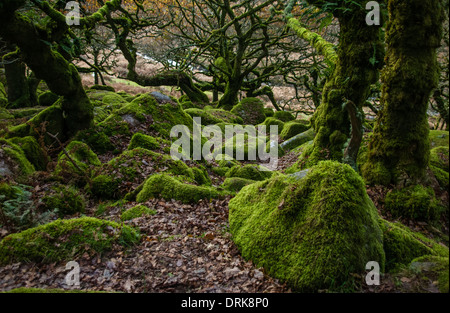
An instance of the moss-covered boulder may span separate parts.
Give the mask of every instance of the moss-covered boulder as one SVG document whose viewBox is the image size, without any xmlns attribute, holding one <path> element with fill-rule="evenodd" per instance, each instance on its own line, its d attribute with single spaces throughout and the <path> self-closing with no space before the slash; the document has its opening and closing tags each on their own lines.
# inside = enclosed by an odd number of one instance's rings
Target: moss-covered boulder
<svg viewBox="0 0 450 313">
<path fill-rule="evenodd" d="M 86 200 L 77 188 L 69 185 L 55 185 L 49 193 L 42 198 L 42 202 L 44 205 L 46 210 L 50 211 L 57 210 L 60 217 L 67 215 L 72 215 L 78 213 L 83 213 L 85 209 L 86 205 Z"/>
<path fill-rule="evenodd" d="M 278 119 L 284 122 L 287 122 L 292 121 L 296 119 L 294 115 L 290 112 L 286 111 L 276 111 L 273 116 Z"/>
<path fill-rule="evenodd" d="M 257 161 L 260 155 L 259 151 L 266 151 L 266 147 L 268 142 L 267 137 L 256 134 L 257 136 L 255 137 L 246 133 L 238 133 L 240 134 L 235 134 L 230 138 L 225 138 L 225 142 L 222 146 L 215 149 L 213 153 L 216 155 L 226 154 L 235 159 L 239 161 Z"/>
<path fill-rule="evenodd" d="M 177 176 L 182 176 L 187 180 L 194 182 L 196 177 L 192 169 L 183 162 L 179 160 L 173 160 L 169 155 L 165 155 L 141 148 L 124 151 L 121 155 L 104 164 L 99 172 L 102 174 L 93 179 L 91 192 L 96 196 L 103 199 L 114 199 L 122 197 L 140 185 L 151 175 L 161 172 L 165 172 Z"/>
<path fill-rule="evenodd" d="M 132 150 L 136 148 L 143 148 L 149 150 L 153 150 L 158 149 L 160 145 L 157 139 L 151 136 L 146 135 L 141 133 L 135 133 L 132 138 L 128 147 L 129 150 Z"/>
<path fill-rule="evenodd" d="M 145 216 L 155 215 L 157 212 L 153 209 L 148 208 L 147 206 L 142 205 L 138 205 L 128 209 L 121 214 L 121 220 L 126 221 Z"/>
<path fill-rule="evenodd" d="M 264 113 L 264 104 L 261 100 L 257 98 L 253 98 L 249 97 L 250 98 L 245 98 L 232 109 L 230 112 L 239 116 L 243 119 L 244 124 L 248 124 L 255 125 L 262 123 L 266 117 Z"/>
<path fill-rule="evenodd" d="M 223 109 L 219 109 L 213 108 L 210 106 L 205 106 L 205 111 L 215 118 L 220 120 L 226 123 L 235 124 L 242 124 L 244 123 L 243 119 L 239 116 L 228 111 Z"/>
<path fill-rule="evenodd" d="M 400 223 L 395 223 L 380 219 L 379 224 L 383 232 L 383 245 L 386 257 L 386 271 L 394 271 L 399 269 L 400 265 L 408 265 L 413 259 L 427 255 L 447 257 L 449 256 L 449 249 L 446 247 L 432 240 L 427 238 L 421 233 L 411 231 L 410 229 Z"/>
<path fill-rule="evenodd" d="M 236 177 L 257 181 L 261 181 L 269 178 L 272 176 L 273 172 L 264 170 L 264 169 L 257 165 L 248 164 L 244 166 L 238 166 L 240 165 L 235 166 L 228 171 L 226 175 L 228 177 Z"/>
<path fill-rule="evenodd" d="M 143 124 L 147 125 L 147 130 L 156 137 L 161 137 L 165 139 L 170 139 L 170 133 L 173 126 L 180 125 L 186 125 L 192 133 L 193 129 L 193 122 L 192 117 L 187 114 L 181 107 L 180 105 L 173 102 L 162 104 L 158 103 L 152 95 L 148 94 L 144 94 L 139 96 L 130 103 L 115 111 L 113 115 L 104 121 L 106 122 L 115 116 L 119 116 L 131 126 L 129 127 L 137 127 Z"/>
<path fill-rule="evenodd" d="M 433 221 L 439 218 L 442 208 L 435 196 L 434 190 L 430 187 L 425 187 L 421 185 L 415 185 L 399 189 L 395 189 L 387 193 L 384 201 L 385 203 L 385 209 L 391 213 L 394 218 L 406 218 L 421 221 Z"/>
<path fill-rule="evenodd" d="M 63 151 L 59 154 L 58 161 L 55 170 L 55 174 L 61 176 L 69 178 L 75 176 L 80 178 L 85 177 L 88 173 L 88 169 L 98 167 L 102 165 L 96 154 L 91 150 L 89 146 L 82 142 L 76 141 L 72 141 L 65 149 L 67 153 L 70 157 L 70 160 L 67 156 Z"/>
<path fill-rule="evenodd" d="M 284 127 L 285 123 L 282 121 L 274 117 L 267 117 L 264 122 L 259 125 L 263 125 L 267 127 L 266 129 L 266 133 L 270 133 L 270 126 L 278 126 L 278 134 L 281 133 Z"/>
<path fill-rule="evenodd" d="M 23 150 L 19 146 L 4 138 L 0 138 L 0 177 L 8 176 L 14 178 L 26 178 L 26 176 L 32 174 L 35 170 L 34 166 L 30 163 L 25 154 Z"/>
<path fill-rule="evenodd" d="M 38 98 L 38 104 L 41 106 L 48 107 L 54 104 L 59 98 L 61 97 L 57 95 L 50 91 L 46 91 L 46 92 L 41 93 Z"/>
<path fill-rule="evenodd" d="M 222 120 L 212 115 L 207 111 L 202 109 L 192 108 L 183 110 L 193 118 L 201 118 L 201 125 L 205 126 L 220 123 L 225 121 Z"/>
<path fill-rule="evenodd" d="M 257 182 L 254 180 L 237 177 L 228 177 L 230 178 L 226 178 L 222 185 L 222 188 L 232 192 L 238 192 L 244 187 L 248 185 Z"/>
<path fill-rule="evenodd" d="M 295 120 L 294 121 L 286 122 L 280 134 L 280 138 L 283 140 L 287 140 L 299 134 L 307 131 L 310 127 L 311 126 L 301 121 Z"/>
<path fill-rule="evenodd" d="M 139 235 L 137 231 L 130 227 L 119 224 L 115 222 L 86 217 L 67 220 L 59 220 L 14 234 L 5 237 L 0 243 L 0 264 L 8 264 L 14 262 L 56 262 L 66 260 L 73 260 L 85 253 L 93 255 L 109 250 L 115 244 L 120 244 L 124 246 L 128 246 L 139 242 Z"/>
<path fill-rule="evenodd" d="M 44 151 L 41 146 L 34 137 L 30 136 L 25 137 L 19 137 L 11 138 L 10 141 L 20 146 L 28 160 L 33 164 L 36 170 L 42 171 L 46 170 L 49 159 L 48 155 Z"/>
<path fill-rule="evenodd" d="M 145 202 L 150 199 L 157 198 L 161 198 L 167 200 L 177 200 L 186 203 L 197 203 L 199 200 L 206 199 L 220 198 L 225 192 L 220 192 L 216 189 L 212 187 L 192 185 L 192 184 L 185 183 L 176 178 L 166 174 L 154 174 L 145 183 L 141 192 L 137 195 L 136 202 Z"/>
<path fill-rule="evenodd" d="M 45 127 L 46 131 L 54 135 L 58 135 L 63 142 L 66 138 L 63 137 L 64 131 L 64 124 L 65 124 L 63 111 L 60 106 L 60 100 L 53 105 L 43 110 L 32 118 L 26 123 L 11 127 L 9 132 L 7 135 L 8 138 L 19 137 L 33 136 L 37 137 L 38 136 L 35 129 L 40 129 L 45 122 Z M 50 136 L 45 136 L 45 142 L 48 146 L 53 143 L 55 139 L 48 137 Z"/>
<path fill-rule="evenodd" d="M 313 167 L 305 177 L 299 180 L 279 174 L 274 175 L 271 179 L 246 186 L 229 203 L 229 213 L 230 231 L 237 246 L 245 259 L 250 259 L 258 266 L 264 267 L 268 274 L 285 282 L 296 291 L 312 292 L 340 285 L 351 280 L 351 273 L 364 273 L 366 264 L 371 261 L 377 261 L 383 270 L 385 258 L 383 248 L 382 233 L 378 224 L 378 215 L 375 207 L 366 192 L 364 183 L 357 173 L 349 166 L 337 162 L 325 161 Z"/>
</svg>

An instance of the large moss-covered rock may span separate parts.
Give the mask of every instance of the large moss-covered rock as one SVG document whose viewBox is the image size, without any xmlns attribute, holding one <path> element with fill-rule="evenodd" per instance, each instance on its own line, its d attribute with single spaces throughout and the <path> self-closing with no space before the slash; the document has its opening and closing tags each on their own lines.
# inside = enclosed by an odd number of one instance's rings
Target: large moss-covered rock
<svg viewBox="0 0 450 313">
<path fill-rule="evenodd" d="M 72 260 L 83 253 L 96 254 L 101 253 L 111 248 L 113 244 L 120 244 L 125 246 L 135 244 L 139 239 L 139 234 L 132 228 L 114 222 L 87 217 L 67 220 L 59 220 L 33 228 L 28 229 L 20 233 L 13 234 L 6 237 L 0 242 L 0 264 L 6 264 L 14 262 L 25 262 L 29 261 L 38 262 L 55 262 L 65 260 Z"/>
<path fill-rule="evenodd" d="M 259 98 L 253 98 L 245 98 L 232 109 L 230 112 L 239 116 L 243 119 L 244 124 L 256 125 L 260 123 L 264 122 L 266 117 L 264 113 L 264 104 Z"/>
<path fill-rule="evenodd" d="M 449 293 L 449 257 L 429 256 L 424 256 L 413 260 L 410 264 L 408 269 L 415 276 L 419 275 L 423 281 L 432 279 L 436 279 L 438 288 L 441 293 Z"/>
<path fill-rule="evenodd" d="M 264 267 L 268 274 L 288 283 L 294 289 L 300 291 L 316 291 L 345 283 L 351 279 L 351 273 L 363 273 L 366 265 L 369 261 L 377 261 L 383 270 L 385 258 L 382 243 L 382 233 L 379 227 L 377 211 L 366 192 L 364 182 L 350 166 L 335 162 L 325 161 L 313 167 L 305 177 L 299 180 L 279 174 L 268 180 L 246 186 L 229 202 L 230 211 L 229 215 L 230 229 L 234 241 L 245 259 L 250 259 L 258 266 Z"/>
<path fill-rule="evenodd" d="M 310 125 L 301 121 L 295 120 L 285 123 L 285 125 L 280 134 L 280 138 L 283 140 L 287 140 L 299 134 L 307 131 L 310 127 Z"/>
<path fill-rule="evenodd" d="M 156 173 L 163 172 L 178 176 L 182 176 L 189 181 L 194 182 L 196 177 L 192 169 L 183 162 L 179 160 L 174 160 L 168 155 L 164 155 L 142 148 L 136 148 L 136 149 L 124 151 L 121 155 L 113 159 L 102 166 L 99 176 L 93 179 L 92 192 L 96 197 L 107 199 L 114 199 L 123 196 L 143 183 L 147 177 Z"/>
<path fill-rule="evenodd" d="M 145 123 L 150 132 L 155 132 L 156 137 L 161 137 L 166 139 L 170 139 L 170 133 L 173 126 L 180 125 L 186 125 L 192 133 L 193 129 L 193 121 L 191 116 L 184 112 L 180 105 L 173 102 L 162 104 L 158 103 L 152 95 L 148 94 L 144 94 L 139 96 L 130 103 L 115 111 L 113 115 L 117 115 L 129 123 L 131 127 L 135 127 Z M 110 116 L 105 122 L 112 118 Z"/>
<path fill-rule="evenodd" d="M 15 178 L 24 178 L 28 175 L 33 173 L 35 170 L 34 166 L 30 163 L 25 154 L 23 150 L 17 145 L 8 140 L 0 138 L 0 177 L 4 177 L 7 176 Z"/>
<path fill-rule="evenodd" d="M 413 259 L 427 255 L 441 256 L 446 257 L 450 256 L 448 247 L 443 246 L 432 240 L 427 238 L 420 233 L 411 231 L 409 228 L 399 223 L 395 223 L 380 219 L 379 224 L 383 232 L 383 245 L 386 256 L 386 271 L 392 271 L 398 269 L 400 265 L 408 265 Z"/>
<path fill-rule="evenodd" d="M 208 126 L 206 125 L 211 125 L 219 123 L 224 122 L 223 120 L 210 114 L 208 111 L 201 109 L 194 108 L 191 108 L 183 110 L 193 118 L 201 118 L 201 125 Z"/>
<path fill-rule="evenodd" d="M 136 202 L 144 202 L 153 198 L 160 198 L 168 200 L 178 200 L 184 203 L 196 203 L 202 199 L 209 199 L 218 198 L 222 196 L 225 192 L 220 192 L 216 189 L 212 187 L 194 185 L 185 183 L 173 177 L 166 174 L 154 174 L 145 183 L 141 192 L 137 195 Z"/>
<path fill-rule="evenodd" d="M 55 174 L 64 177 L 71 179 L 72 178 L 78 179 L 79 177 L 82 182 L 84 178 L 88 172 L 89 169 L 101 166 L 101 163 L 96 154 L 91 150 L 89 146 L 82 142 L 76 141 L 72 141 L 65 149 L 67 153 L 70 157 L 70 160 L 67 156 L 63 151 L 59 154 L 58 161 L 55 170 Z"/>
<path fill-rule="evenodd" d="M 430 130 L 429 134 L 430 146 L 432 148 L 434 148 L 442 146 L 449 146 L 449 133 L 448 131 L 438 130 Z"/>
<path fill-rule="evenodd" d="M 43 110 L 32 118 L 26 123 L 11 127 L 9 132 L 7 135 L 8 138 L 19 137 L 33 136 L 37 137 L 38 135 L 34 129 L 41 129 L 41 128 L 45 122 L 45 130 L 50 133 L 54 135 L 58 135 L 63 142 L 65 140 L 64 135 L 65 124 L 63 111 L 60 105 L 61 99 L 53 105 Z M 53 143 L 55 139 L 48 137 L 50 136 L 45 136 L 45 141 L 48 146 Z"/>
<path fill-rule="evenodd" d="M 26 137 L 17 137 L 10 139 L 10 141 L 20 146 L 28 160 L 34 165 L 35 169 L 41 171 L 46 170 L 47 164 L 49 162 L 49 158 L 35 138 L 36 137 L 28 136 Z"/>
</svg>

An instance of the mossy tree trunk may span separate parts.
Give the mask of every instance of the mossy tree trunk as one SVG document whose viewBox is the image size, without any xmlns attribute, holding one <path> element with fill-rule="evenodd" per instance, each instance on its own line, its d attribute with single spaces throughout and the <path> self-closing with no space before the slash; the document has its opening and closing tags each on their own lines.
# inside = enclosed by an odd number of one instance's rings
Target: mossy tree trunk
<svg viewBox="0 0 450 313">
<path fill-rule="evenodd" d="M 0 35 L 9 42 L 15 44 L 19 47 L 21 56 L 23 60 L 33 71 L 38 79 L 45 80 L 50 90 L 56 94 L 63 96 L 61 106 L 65 116 L 64 123 L 65 128 L 62 133 L 67 136 L 72 136 L 79 130 L 87 128 L 91 126 L 93 122 L 93 107 L 83 88 L 79 74 L 74 66 L 65 59 L 41 38 L 41 34 L 33 23 L 16 11 L 26 2 L 24 1 L 6 1 L 0 9 Z"/>
<path fill-rule="evenodd" d="M 423 180 L 429 161 L 430 146 L 428 138 L 429 134 L 429 128 L 427 116 L 428 102 L 432 91 L 437 85 L 439 77 L 439 71 L 436 55 L 436 48 L 440 45 L 442 33 L 443 3 L 439 0 L 389 0 L 388 6 L 389 16 L 386 38 L 387 47 L 386 58 L 386 67 L 382 73 L 383 88 L 381 101 L 382 107 L 369 148 L 368 161 L 363 168 L 363 174 L 369 183 L 386 185 L 391 183 L 398 184 L 407 180 L 419 182 Z"/>
<path fill-rule="evenodd" d="M 337 51 L 337 58 L 334 71 L 324 87 L 322 101 L 312 119 L 312 125 L 316 133 L 313 150 L 309 158 L 310 166 L 321 160 L 328 159 L 343 161 L 343 150 L 351 135 L 351 126 L 348 114 L 344 105 L 349 101 L 354 103 L 357 110 L 361 112 L 370 90 L 370 85 L 378 80 L 378 71 L 381 67 L 384 50 L 379 26 L 367 26 L 365 19 L 367 12 L 365 8 L 366 1 L 358 0 L 347 7 L 333 12 L 334 16 L 338 18 L 340 27 L 339 44 Z M 324 1 L 308 1 L 308 2 L 321 7 Z"/>
<path fill-rule="evenodd" d="M 28 83 L 26 75 L 26 66 L 20 58 L 19 54 L 15 52 L 7 53 L 3 58 L 5 73 L 8 89 L 8 101 L 9 103 L 8 108 L 17 108 L 28 107 L 32 106 L 30 99 L 30 92 Z"/>
</svg>

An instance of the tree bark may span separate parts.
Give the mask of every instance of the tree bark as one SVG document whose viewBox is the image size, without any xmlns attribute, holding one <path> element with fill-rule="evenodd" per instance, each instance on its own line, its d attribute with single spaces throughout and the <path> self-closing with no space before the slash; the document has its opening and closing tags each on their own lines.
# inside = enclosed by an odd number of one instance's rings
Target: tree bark
<svg viewBox="0 0 450 313">
<path fill-rule="evenodd" d="M 439 78 L 439 69 L 436 56 L 436 48 L 440 46 L 442 35 L 443 6 L 441 0 L 389 0 L 388 6 L 389 14 L 386 37 L 387 48 L 386 59 L 386 66 L 382 73 L 382 80 L 383 84 L 381 101 L 382 107 L 369 148 L 368 160 L 363 169 L 363 174 L 368 183 L 387 185 L 409 181 L 413 183 L 419 182 L 424 178 L 429 161 L 430 146 L 429 141 L 429 128 L 427 116 L 428 103 L 431 92 L 437 85 Z"/>
</svg>

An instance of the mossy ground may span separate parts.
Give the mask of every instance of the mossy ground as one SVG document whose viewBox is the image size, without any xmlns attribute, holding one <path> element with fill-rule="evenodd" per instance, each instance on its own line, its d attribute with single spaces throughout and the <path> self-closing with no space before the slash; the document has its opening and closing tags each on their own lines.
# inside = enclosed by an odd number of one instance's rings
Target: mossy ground
<svg viewBox="0 0 450 313">
<path fill-rule="evenodd" d="M 373 205 L 368 201 L 360 177 L 345 166 L 327 162 L 318 170 L 311 170 L 309 159 L 313 146 L 314 133 L 312 129 L 286 150 L 299 157 L 291 162 L 286 174 L 309 169 L 304 179 L 261 170 L 255 162 L 237 161 L 234 138 L 224 143 L 232 148 L 234 156 L 222 155 L 223 151 L 217 151 L 223 159 L 210 162 L 185 162 L 173 160 L 168 153 L 173 140 L 168 135 L 174 123 L 193 127 L 192 116 L 209 116 L 203 122 L 215 122 L 224 131 L 225 125 L 247 124 L 243 116 L 208 106 L 193 105 L 194 110 L 186 110 L 181 100 L 162 104 L 149 94 L 135 96 L 96 89 L 87 93 L 93 102 L 96 114 L 96 124 L 64 142 L 65 149 L 76 163 L 76 168 L 63 152 L 42 151 L 49 145 L 48 139 L 43 147 L 38 135 L 27 124 L 13 128 L 7 139 L 0 139 L 3 156 L 9 151 L 8 164 L 11 174 L 8 179 L 0 176 L 0 202 L 12 200 L 19 205 L 20 176 L 28 182 L 27 190 L 30 196 L 26 203 L 32 203 L 37 214 L 49 213 L 58 208 L 57 215 L 36 228 L 4 238 L 0 245 L 5 262 L 50 262 L 75 258 L 86 252 L 90 255 L 101 254 L 122 243 L 126 246 L 134 242 L 130 237 L 120 237 L 123 229 L 130 233 L 135 231 L 124 226 L 162 218 L 162 206 L 169 215 L 175 209 L 201 205 L 232 198 L 230 206 L 230 229 L 235 243 L 244 257 L 265 268 L 269 275 L 287 281 L 295 290 L 316 291 L 348 283 L 350 272 L 361 272 L 362 260 L 369 256 L 376 258 L 386 254 L 386 271 L 395 273 L 418 257 L 448 258 L 448 249 L 420 233 L 413 233 L 399 224 L 379 224 L 380 232 L 374 224 Z M 417 189 L 393 191 L 382 202 L 381 211 L 402 218 L 406 216 L 431 223 L 439 229 L 441 204 L 436 201 L 448 184 L 448 144 L 443 133 L 432 133 L 430 165 L 442 190 L 432 190 L 423 186 Z M 281 146 L 295 135 L 309 129 L 309 122 L 294 120 L 286 114 L 286 122 L 271 116 L 269 110 L 264 110 L 258 123 L 279 126 Z M 48 125 L 57 131 L 61 110 L 58 102 L 48 108 L 34 108 L 11 112 L 12 119 L 26 117 L 36 124 L 53 116 L 57 118 Z M 268 145 L 265 136 L 256 146 L 243 142 L 246 156 L 259 145 Z M 359 165 L 363 165 L 367 157 L 367 137 L 360 152 Z M 421 217 L 413 215 L 411 207 L 418 208 Z M 336 264 L 326 261 L 330 255 L 337 260 Z M 373 242 L 365 246 L 361 244 L 370 237 Z M 161 203 L 157 216 L 155 205 Z M 379 241 L 383 232 L 382 250 Z M 87 215 L 106 220 L 91 219 Z M 52 222 L 57 217 L 66 219 Z M 313 257 L 320 261 L 310 261 Z"/>
</svg>

